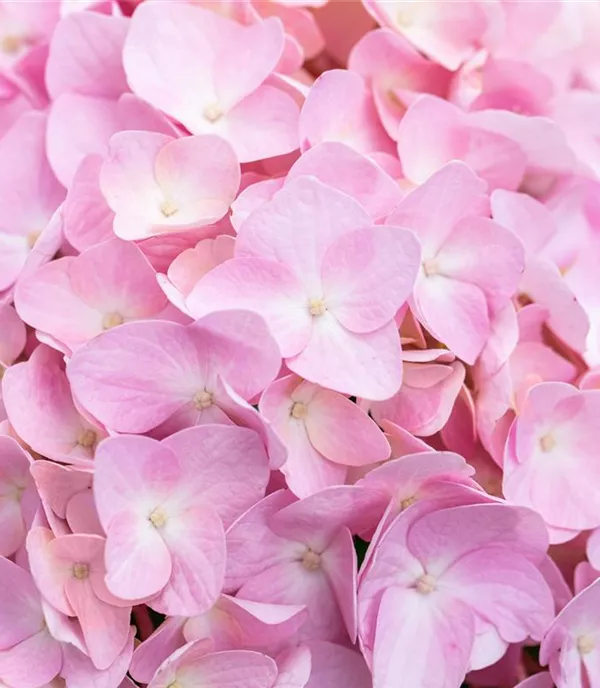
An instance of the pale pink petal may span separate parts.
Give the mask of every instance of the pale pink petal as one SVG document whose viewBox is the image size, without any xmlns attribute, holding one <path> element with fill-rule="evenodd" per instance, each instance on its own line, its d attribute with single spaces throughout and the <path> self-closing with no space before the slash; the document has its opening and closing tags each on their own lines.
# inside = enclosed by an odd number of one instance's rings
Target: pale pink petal
<svg viewBox="0 0 600 688">
<path fill-rule="evenodd" d="M 484 214 L 489 205 L 486 193 L 486 183 L 482 180 L 465 164 L 457 161 L 446 165 L 423 184 L 411 192 L 397 207 L 387 219 L 386 224 L 412 229 L 423 246 L 423 258 L 432 258 L 450 234 L 454 227 L 462 218 L 474 215 Z"/>
<path fill-rule="evenodd" d="M 276 658 L 278 669 L 278 676 L 275 685 L 276 688 L 305 688 L 311 674 L 312 664 L 312 653 L 305 645 L 301 645 L 295 648 L 283 651 Z"/>
<path fill-rule="evenodd" d="M 262 85 L 233 108 L 223 119 L 221 127 L 215 131 L 230 142 L 240 162 L 250 162 L 289 153 L 299 148 L 298 129 L 299 108 L 293 98 L 282 90 L 270 85 Z"/>
<path fill-rule="evenodd" d="M 399 392 L 388 400 L 371 404 L 371 411 L 374 418 L 379 422 L 384 419 L 392 422 L 418 436 L 429 437 L 445 427 L 453 409 L 465 377 L 465 366 L 456 361 L 449 366 L 437 364 L 417 364 L 405 363 L 403 369 L 403 384 Z"/>
<path fill-rule="evenodd" d="M 356 333 L 372 332 L 390 322 L 395 314 L 411 293 L 420 265 L 420 245 L 413 234 L 397 227 L 379 227 L 356 231 L 340 238 L 331 245 L 324 257 L 322 266 L 323 298 L 327 308 L 342 326 Z"/>
<path fill-rule="evenodd" d="M 169 617 L 159 626 L 149 638 L 135 648 L 129 671 L 135 680 L 144 683 L 149 683 L 162 663 L 171 655 L 185 644 L 186 640 L 183 634 L 184 619 L 176 617 Z"/>
<path fill-rule="evenodd" d="M 74 93 L 111 98 L 117 97 L 128 89 L 121 56 L 129 23 L 125 18 L 105 15 L 95 12 L 80 12 L 70 14 L 59 23 L 52 37 L 46 72 L 46 85 L 53 101 L 64 93 Z"/>
<path fill-rule="evenodd" d="M 74 403 L 68 381 L 63 368 L 62 354 L 42 345 L 36 348 L 29 361 L 13 366 L 7 370 L 2 381 L 4 400 L 10 421 L 18 435 L 36 451 L 44 456 L 59 460 L 84 458 L 88 459 L 93 456 L 97 442 L 105 434 L 100 428 L 89 423 L 78 411 Z"/>
<path fill-rule="evenodd" d="M 460 358 L 472 365 L 481 352 L 489 335 L 490 329 L 489 313 L 484 292 L 479 286 L 447 277 L 443 274 L 431 274 L 418 277 L 413 300 L 415 313 L 419 319 L 430 332 Z"/>
<path fill-rule="evenodd" d="M 95 595 L 89 580 L 78 580 L 72 576 L 66 583 L 65 590 L 67 597 L 81 624 L 85 641 L 95 667 L 101 670 L 108 669 L 125 647 L 129 636 L 129 621 L 131 613 L 129 608 L 125 607 L 121 608 L 106 604 Z"/>
<path fill-rule="evenodd" d="M 553 618 L 554 612 L 554 601 L 550 590 L 536 566 L 524 558 L 516 556 L 511 550 L 484 546 L 479 552 L 474 551 L 464 556 L 443 574 L 444 586 L 473 610 L 491 623 L 505 642 L 519 642 L 529 637 L 540 640 Z"/>
<path fill-rule="evenodd" d="M 320 76 L 312 87 L 302 109 L 299 127 L 300 138 L 303 150 L 326 141 L 334 141 L 345 143 L 359 152 L 367 154 L 377 151 L 393 151 L 393 145 L 379 120 L 372 97 L 360 75 L 352 72 L 340 70 L 329 70 Z"/>
<path fill-rule="evenodd" d="M 19 356 L 25 347 L 27 334 L 24 324 L 18 316 L 14 308 L 9 305 L 0 305 L 0 361 L 6 365 L 13 363 Z"/>
<path fill-rule="evenodd" d="M 362 155 L 343 143 L 337 142 L 325 142 L 315 146 L 304 153 L 292 167 L 286 177 L 288 181 L 303 175 L 313 175 L 326 184 L 340 190 L 359 201 L 371 215 L 375 222 L 388 216 L 393 209 L 402 199 L 403 195 L 397 182 L 368 157 Z"/>
<path fill-rule="evenodd" d="M 299 354 L 286 360 L 288 367 L 297 374 L 311 381 L 336 391 L 375 400 L 381 400 L 393 396 L 399 389 L 402 379 L 402 369 L 400 340 L 396 325 L 392 322 L 371 333 L 358 335 L 344 329 L 330 313 L 313 319 L 313 326 L 311 338 L 305 349 Z"/>
<path fill-rule="evenodd" d="M 322 556 L 322 565 L 333 590 L 343 617 L 351 641 L 355 643 L 357 634 L 357 592 L 356 588 L 357 570 L 357 561 L 351 531 L 344 527 L 338 533 Z"/>
<path fill-rule="evenodd" d="M 307 298 L 319 298 L 321 265 L 329 247 L 338 238 L 354 230 L 372 227 L 372 222 L 366 210 L 353 198 L 310 177 L 301 177 L 291 181 L 268 202 L 251 214 L 240 229 L 236 245 L 236 257 L 254 256 L 282 262 L 295 274 L 308 291 Z"/>
<path fill-rule="evenodd" d="M 308 308 L 308 296 L 295 276 L 283 263 L 256 257 L 232 259 L 216 267 L 201 279 L 191 292 L 186 301 L 187 307 L 195 317 L 201 317 L 216 310 L 226 310 L 244 308 L 262 315 L 266 320 L 284 355 L 295 355 L 305 346 L 309 338 L 312 320 Z"/>
<path fill-rule="evenodd" d="M 7 650 L 35 635 L 43 628 L 43 614 L 40 601 L 40 595 L 30 574 L 6 558 L 0 557 L 0 570 L 3 583 L 0 587 L 0 619 L 2 623 L 0 627 L 0 650 Z"/>
<path fill-rule="evenodd" d="M 243 650 L 235 650 L 218 653 L 206 654 L 198 659 L 188 656 L 195 650 L 193 645 L 179 655 L 171 664 L 164 664 L 149 685 L 149 688 L 167 688 L 172 677 L 176 676 L 185 686 L 201 685 L 201 683 L 219 688 L 271 688 L 275 682 L 277 674 L 277 666 L 271 658 L 261 653 Z"/>
<path fill-rule="evenodd" d="M 148 518 L 141 517 L 129 512 L 121 512 L 111 519 L 110 524 L 107 528 L 107 541 L 105 559 L 107 569 L 106 584 L 110 592 L 120 598 L 133 600 L 153 595 L 160 592 L 169 581 L 172 571 L 172 561 L 169 550 L 160 534 Z"/>
<path fill-rule="evenodd" d="M 107 670 L 98 670 L 87 655 L 68 643 L 63 644 L 63 665 L 61 673 L 71 688 L 88 688 L 92 685 L 96 688 L 113 688 L 117 685 L 121 687 L 129 666 L 133 652 L 134 642 L 134 630 L 131 626 L 128 640 L 120 654 Z M 129 684 L 125 684 L 125 688 L 130 688 Z"/>
<path fill-rule="evenodd" d="M 8 650 L 0 651 L 0 674 L 9 686 L 17 686 L 21 688 L 39 688 L 54 679 L 60 671 L 63 659 L 61 645 L 49 635 L 47 628 L 42 630 Z"/>
<path fill-rule="evenodd" d="M 199 476 L 194 492 L 195 498 L 212 507 L 220 517 L 226 527 L 263 497 L 269 479 L 268 458 L 258 435 L 251 430 L 232 426 L 209 425 L 183 430 L 164 440 L 161 444 L 168 448 L 185 464 L 188 475 Z"/>
<path fill-rule="evenodd" d="M 156 426 L 192 400 L 196 392 L 204 388 L 207 374 L 206 362 L 200 355 L 193 340 L 182 326 L 174 323 L 145 321 L 129 323 L 106 332 L 80 349 L 68 364 L 68 376 L 75 394 L 84 407 L 114 430 L 126 432 L 144 432 Z"/>
<path fill-rule="evenodd" d="M 327 390 L 320 390 L 309 405 L 309 411 L 305 421 L 308 434 L 312 445 L 329 460 L 347 466 L 357 466 L 385 460 L 389 457 L 390 447 L 384 435 L 374 422 L 355 404 L 343 396 Z"/>
<path fill-rule="evenodd" d="M 399 675 L 411 686 L 423 686 L 427 682 L 440 688 L 454 688 L 460 684 L 469 667 L 469 659 L 474 636 L 474 616 L 465 604 L 442 594 L 430 598 L 413 589 L 396 588 L 392 586 L 383 593 L 377 621 L 373 661 L 373 671 L 376 684 L 382 688 L 394 688 Z"/>
<path fill-rule="evenodd" d="M 114 214 L 108 205 L 100 189 L 100 173 L 103 163 L 102 157 L 96 155 L 91 155 L 84 158 L 77 170 L 70 185 L 62 210 L 64 234 L 69 243 L 78 250 L 82 251 L 113 237 L 113 226 Z"/>
</svg>

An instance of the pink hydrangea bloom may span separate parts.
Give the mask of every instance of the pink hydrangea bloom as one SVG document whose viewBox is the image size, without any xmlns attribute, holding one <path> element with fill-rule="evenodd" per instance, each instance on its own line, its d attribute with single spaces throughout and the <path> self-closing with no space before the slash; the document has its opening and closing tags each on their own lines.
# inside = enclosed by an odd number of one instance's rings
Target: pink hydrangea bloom
<svg viewBox="0 0 600 688">
<path fill-rule="evenodd" d="M 288 454 L 286 462 L 281 469 L 291 490 L 299 497 L 305 497 L 324 488 L 346 482 L 347 466 L 360 466 L 384 461 L 390 454 L 389 444 L 375 423 L 355 404 L 342 395 L 320 387 L 292 375 L 278 379 L 262 394 L 259 409 L 286 444 Z"/>
<path fill-rule="evenodd" d="M 94 494 L 101 523 L 107 534 L 105 561 L 107 569 L 106 584 L 112 595 L 131 600 L 150 596 L 154 608 L 169 614 L 190 615 L 206 612 L 218 598 L 223 582 L 226 555 L 224 528 L 263 495 L 268 479 L 268 459 L 258 436 L 246 428 L 206 425 L 184 430 L 160 442 L 143 437 L 126 436 L 109 439 L 102 443 L 97 452 L 94 485 Z M 126 460 L 134 455 L 135 461 Z"/>
<path fill-rule="evenodd" d="M 554 612 L 553 597 L 536 565 L 548 546 L 543 522 L 532 511 L 498 504 L 479 504 L 436 510 L 434 503 L 422 502 L 398 516 L 379 542 L 359 588 L 359 614 L 361 641 L 371 661 L 376 683 L 392 687 L 400 672 L 413 685 L 422 685 L 424 680 L 434 681 L 433 685 L 456 687 L 469 668 L 477 669 L 493 663 L 503 654 L 508 643 L 523 640 L 531 635 L 540 639 Z"/>
<path fill-rule="evenodd" d="M 302 177 L 291 182 L 245 221 L 237 237 L 234 259 L 215 268 L 198 283 L 188 298 L 187 305 L 196 317 L 217 309 L 248 308 L 264 315 L 291 370 L 306 379 L 338 391 L 374 399 L 388 398 L 396 392 L 401 382 L 400 343 L 393 317 L 410 293 L 418 266 L 420 248 L 413 234 L 397 227 L 374 227 L 366 211 L 350 197 L 309 177 Z"/>
<path fill-rule="evenodd" d="M 240 171 L 234 150 L 218 136 L 197 136 L 174 139 L 158 132 L 126 132 L 116 133 L 110 140 L 108 156 L 100 172 L 100 185 L 108 204 L 115 213 L 114 232 L 123 239 L 139 239 L 163 232 L 189 229 L 213 223 L 225 215 L 239 187 Z"/>
<path fill-rule="evenodd" d="M 70 256 L 53 261 L 41 267 L 20 282 L 15 292 L 15 303 L 19 314 L 26 323 L 50 336 L 72 351 L 97 335 L 132 320 L 158 318 L 168 319 L 167 301 L 156 281 L 155 272 L 139 248 L 116 238 L 88 249 L 78 256 Z"/>
<path fill-rule="evenodd" d="M 388 224 L 414 229 L 422 245 L 422 261 L 415 286 L 411 306 L 419 321 L 455 354 L 469 364 L 475 362 L 490 334 L 490 314 L 499 311 L 514 294 L 524 266 L 524 251 L 520 240 L 511 232 L 484 216 L 487 204 L 485 193 L 486 185 L 464 164 L 451 162 L 407 196 L 386 220 Z"/>
<path fill-rule="evenodd" d="M 245 162 L 288 153 L 298 147 L 296 128 L 299 113 L 295 102 L 287 93 L 273 85 L 264 83 L 275 69 L 284 47 L 284 33 L 281 23 L 274 17 L 246 27 L 201 7 L 183 3 L 158 4 L 148 3 L 136 10 L 125 45 L 123 59 L 128 82 L 135 93 L 180 122 L 194 134 L 217 133 L 231 143 L 241 161 Z M 199 60 L 205 65 L 200 78 L 195 67 Z"/>
<path fill-rule="evenodd" d="M 260 317 L 246 311 L 210 314 L 187 326 L 163 321 L 130 323 L 107 331 L 80 349 L 69 362 L 68 375 L 76 397 L 91 414 L 112 429 L 121 432 L 146 432 L 168 421 L 170 431 L 201 423 L 229 423 L 227 411 L 220 408 L 228 402 L 227 392 L 221 392 L 220 380 L 226 381 L 244 400 L 250 400 L 265 389 L 276 376 L 281 363 L 277 347 Z"/>
<path fill-rule="evenodd" d="M 512 425 L 504 456 L 504 493 L 512 502 L 536 509 L 544 518 L 553 542 L 565 541 L 575 536 L 581 530 L 599 526 L 595 485 L 596 459 L 594 433 L 594 424 L 599 412 L 600 394 L 597 390 L 580 391 L 568 384 L 557 382 L 545 382 L 531 388 L 519 416 Z"/>
</svg>

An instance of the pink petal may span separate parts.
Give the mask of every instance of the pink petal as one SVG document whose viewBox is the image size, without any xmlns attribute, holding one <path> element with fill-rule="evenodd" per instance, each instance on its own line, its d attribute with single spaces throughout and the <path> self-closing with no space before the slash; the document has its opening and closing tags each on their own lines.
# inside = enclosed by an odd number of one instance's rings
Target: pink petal
<svg viewBox="0 0 600 688">
<path fill-rule="evenodd" d="M 347 144 L 359 152 L 367 154 L 377 151 L 392 151 L 392 143 L 379 121 L 372 98 L 361 76 L 352 72 L 340 70 L 329 70 L 320 76 L 313 85 L 302 109 L 299 128 L 302 147 L 306 149 L 326 141 L 337 141 Z"/>
<path fill-rule="evenodd" d="M 347 688 L 369 688 L 372 684 L 372 677 L 368 668 L 359 652 L 344 646 L 322 641 L 313 641 L 306 644 L 310 651 L 311 663 L 311 673 L 309 681 L 305 684 L 305 688 L 336 688 L 341 685 Z"/>
<path fill-rule="evenodd" d="M 3 583 L 0 587 L 0 619 L 2 623 L 0 627 L 0 651 L 8 650 L 38 633 L 43 626 L 43 615 L 40 600 L 40 595 L 30 574 L 6 558 L 0 557 L 0 570 Z"/>
<path fill-rule="evenodd" d="M 423 184 L 408 195 L 397 207 L 387 219 L 386 224 L 412 229 L 423 246 L 423 254 L 425 258 L 433 257 L 460 219 L 468 216 L 482 214 L 487 208 L 486 184 L 465 164 L 457 161 L 448 163 Z"/>
<path fill-rule="evenodd" d="M 282 262 L 295 274 L 309 292 L 320 289 L 321 265 L 330 246 L 338 238 L 354 230 L 370 227 L 372 223 L 368 214 L 357 201 L 337 190 L 323 184 L 314 178 L 304 177 L 292 180 L 268 202 L 251 214 L 240 229 L 236 246 L 236 257 L 254 256 Z M 306 293 L 307 298 L 320 297 L 319 293 Z"/>
<path fill-rule="evenodd" d="M 162 663 L 186 643 L 183 633 L 184 619 L 172 617 L 165 620 L 154 632 L 149 638 L 135 648 L 129 671 L 135 680 L 144 683 L 149 683 Z"/>
<path fill-rule="evenodd" d="M 64 93 L 74 93 L 111 98 L 119 96 L 128 89 L 121 56 L 128 28 L 128 21 L 118 16 L 109 16 L 94 12 L 81 12 L 68 15 L 58 25 L 52 39 L 46 72 L 46 84 L 53 101 Z"/>
<path fill-rule="evenodd" d="M 310 403 L 306 423 L 307 431 L 312 445 L 329 460 L 348 466 L 358 466 L 385 460 L 389 457 L 390 451 L 389 444 L 376 424 L 355 404 L 343 396 L 327 390 L 320 390 Z M 344 433 L 340 433 L 340 428 L 344 428 Z"/>
<path fill-rule="evenodd" d="M 356 589 L 357 569 L 357 563 L 351 531 L 344 527 L 336 536 L 322 556 L 322 565 L 333 590 L 343 617 L 351 642 L 356 642 L 357 630 L 357 593 Z"/>
<path fill-rule="evenodd" d="M 218 133 L 230 142 L 241 162 L 250 162 L 289 153 L 296 150 L 299 146 L 297 129 L 299 112 L 298 107 L 293 98 L 282 90 L 270 85 L 262 85 L 238 104 L 224 117 L 222 126 Z"/>
<path fill-rule="evenodd" d="M 81 625 L 86 644 L 95 667 L 101 670 L 108 669 L 125 647 L 129 636 L 129 621 L 131 613 L 130 608 L 124 607 L 120 608 L 106 604 L 95 595 L 89 580 L 79 580 L 72 577 L 66 582 L 65 591 L 68 599 Z"/>
<path fill-rule="evenodd" d="M 200 476 L 195 494 L 195 498 L 212 507 L 220 517 L 226 527 L 263 497 L 269 478 L 268 460 L 263 446 L 257 434 L 251 430 L 232 426 L 207 425 L 183 430 L 164 440 L 161 444 L 169 449 L 185 464 L 189 477 Z"/>
<path fill-rule="evenodd" d="M 25 347 L 27 334 L 24 324 L 18 316 L 14 308 L 9 305 L 0 305 L 0 325 L 2 333 L 0 337 L 0 361 L 7 365 L 13 363 L 19 356 Z"/>
<path fill-rule="evenodd" d="M 390 322 L 395 314 L 411 293 L 420 264 L 420 246 L 414 235 L 399 228 L 382 227 L 356 231 L 340 238 L 331 245 L 324 258 L 322 267 L 323 295 L 327 308 L 342 326 L 356 333 L 372 332 Z"/>
<path fill-rule="evenodd" d="M 369 158 L 362 155 L 342 142 L 324 142 L 306 151 L 291 168 L 285 180 L 291 180 L 302 175 L 313 175 L 324 183 L 345 193 L 359 201 L 375 221 L 385 218 L 402 199 L 402 193 L 396 181 Z"/>
<path fill-rule="evenodd" d="M 100 171 L 103 164 L 102 158 L 97 155 L 92 155 L 83 159 L 74 176 L 67 194 L 62 211 L 64 232 L 66 238 L 72 246 L 78 250 L 83 251 L 112 237 L 114 214 L 108 205 L 100 189 Z"/>
<path fill-rule="evenodd" d="M 106 584 L 110 592 L 117 597 L 133 600 L 154 595 L 160 592 L 168 582 L 172 573 L 172 559 L 163 538 L 147 517 L 141 517 L 129 512 L 124 511 L 112 518 L 107 529 L 107 540 L 105 558 L 107 571 Z"/>
<path fill-rule="evenodd" d="M 454 688 L 461 683 L 469 667 L 469 658 L 474 636 L 474 621 L 472 612 L 462 603 L 442 594 L 431 600 L 415 590 L 390 587 L 383 594 L 377 622 L 374 651 L 373 670 L 375 680 L 380 688 L 393 688 L 398 676 L 403 676 L 408 685 L 420 686 L 429 683 L 440 688 Z"/>
<path fill-rule="evenodd" d="M 393 396 L 399 389 L 402 378 L 402 372 L 400 340 L 395 324 L 391 322 L 377 330 L 367 334 L 355 334 L 343 328 L 333 316 L 327 312 L 323 315 L 313 319 L 313 328 L 310 341 L 302 352 L 286 360 L 288 367 L 297 374 L 311 381 L 336 391 L 375 400 L 381 400 Z"/>
<path fill-rule="evenodd" d="M 192 290 L 186 302 L 191 313 L 196 317 L 200 317 L 217 309 L 224 310 L 235 308 L 245 308 L 263 316 L 268 323 L 284 355 L 293 355 L 299 352 L 306 344 L 310 335 L 311 319 L 308 307 L 308 298 L 299 282 L 283 263 L 254 257 L 229 260 L 210 271 Z"/>
<path fill-rule="evenodd" d="M 5 374 L 3 381 L 4 400 L 11 423 L 20 437 L 43 456 L 60 460 L 92 457 L 95 450 L 95 444 L 105 433 L 85 420 L 76 409 L 66 376 L 62 366 L 62 357 L 60 353 L 42 345 L 37 347 L 28 361 L 9 368 Z"/>
<path fill-rule="evenodd" d="M 58 675 L 62 665 L 62 649 L 60 644 L 50 636 L 47 629 L 44 629 L 8 650 L 0 651 L 0 670 L 3 680 L 10 685 L 22 688 L 38 688 L 50 682 Z"/>
<path fill-rule="evenodd" d="M 447 277 L 441 274 L 428 275 L 418 278 L 414 296 L 414 304 L 417 317 L 434 336 L 443 343 L 455 354 L 469 364 L 473 364 L 482 350 L 489 335 L 490 329 L 488 309 L 484 293 L 478 286 Z"/>
<path fill-rule="evenodd" d="M 550 591 L 537 567 L 525 558 L 516 556 L 512 551 L 492 547 L 488 548 L 484 546 L 480 551 L 474 551 L 464 556 L 443 575 L 444 584 L 459 599 L 494 625 L 495 628 L 505 642 L 520 642 L 529 636 L 540 640 L 554 616 L 554 602 Z"/>
</svg>

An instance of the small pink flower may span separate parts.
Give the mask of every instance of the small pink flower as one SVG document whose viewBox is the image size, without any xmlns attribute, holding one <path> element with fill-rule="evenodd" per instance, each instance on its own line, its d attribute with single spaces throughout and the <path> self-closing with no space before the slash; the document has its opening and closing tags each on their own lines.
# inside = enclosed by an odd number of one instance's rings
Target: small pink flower
<svg viewBox="0 0 600 688">
<path fill-rule="evenodd" d="M 164 613 L 186 615 L 203 613 L 213 605 L 221 591 L 225 567 L 225 528 L 264 494 L 268 479 L 268 460 L 258 436 L 250 430 L 229 426 L 208 425 L 184 430 L 160 442 L 143 437 L 127 436 L 108 439 L 99 446 L 95 463 L 94 494 L 101 523 L 107 534 L 105 561 L 107 569 L 106 585 L 112 594 L 128 600 L 154 596 L 150 605 Z"/>
<path fill-rule="evenodd" d="M 420 248 L 413 234 L 397 227 L 375 227 L 366 211 L 350 197 L 309 177 L 300 177 L 287 185 L 270 201 L 254 212 L 244 223 L 237 237 L 234 259 L 216 267 L 197 284 L 187 300 L 188 308 L 196 317 L 218 309 L 248 308 L 262 314 L 268 322 L 290 370 L 310 381 L 340 392 L 376 399 L 388 398 L 398 390 L 401 380 L 400 341 L 393 317 L 410 293 L 418 266 Z"/>
<path fill-rule="evenodd" d="M 275 69 L 284 48 L 284 32 L 279 19 L 270 18 L 247 27 L 191 3 L 149 4 L 140 7 L 134 14 L 123 54 L 124 64 L 128 82 L 133 92 L 181 123 L 193 134 L 215 133 L 229 141 L 242 163 L 292 152 L 298 147 L 297 130 L 298 108 L 292 97 L 275 86 L 265 82 Z M 205 65 L 201 73 L 197 71 L 198 63 Z"/>
<path fill-rule="evenodd" d="M 296 376 L 286 376 L 275 381 L 262 395 L 259 409 L 286 444 L 288 455 L 286 462 L 281 469 L 291 490 L 299 497 L 304 497 L 330 486 L 345 483 L 347 467 L 377 463 L 388 458 L 390 453 L 389 444 L 375 423 L 355 404 L 342 395 L 302 380 Z"/>
<path fill-rule="evenodd" d="M 115 134 L 110 140 L 108 155 L 100 174 L 100 186 L 109 205 L 115 213 L 114 232 L 123 239 L 139 239 L 168 231 L 189 229 L 214 223 L 225 215 L 238 190 L 240 179 L 239 165 L 233 150 L 227 142 L 216 136 L 200 136 L 176 138 L 153 132 L 128 131 Z"/>
<path fill-rule="evenodd" d="M 249 312 L 214 313 L 187 326 L 165 321 L 146 321 L 129 323 L 105 332 L 77 351 L 68 364 L 68 376 L 75 394 L 83 407 L 113 430 L 120 432 L 146 432 L 166 423 L 162 429 L 172 431 L 201 423 L 232 423 L 227 414 L 232 402 L 224 382 L 244 401 L 250 400 L 263 391 L 277 375 L 281 360 L 275 343 L 261 318 Z"/>
</svg>

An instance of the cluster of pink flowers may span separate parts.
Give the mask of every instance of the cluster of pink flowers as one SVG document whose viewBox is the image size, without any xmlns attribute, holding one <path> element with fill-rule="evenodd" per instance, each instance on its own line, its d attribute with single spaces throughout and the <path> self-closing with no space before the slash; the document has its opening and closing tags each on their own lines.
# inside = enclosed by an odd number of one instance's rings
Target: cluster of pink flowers
<svg viewBox="0 0 600 688">
<path fill-rule="evenodd" d="M 600 688 L 600 2 L 501 0 L 0 0 L 0 686 L 4 688 L 456 688 Z"/>
</svg>

